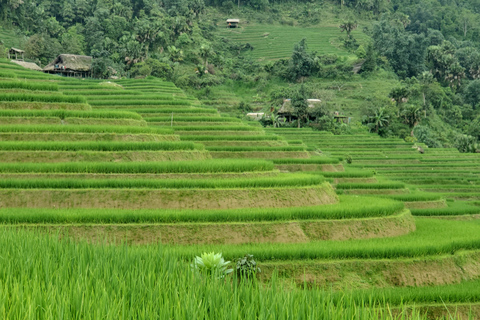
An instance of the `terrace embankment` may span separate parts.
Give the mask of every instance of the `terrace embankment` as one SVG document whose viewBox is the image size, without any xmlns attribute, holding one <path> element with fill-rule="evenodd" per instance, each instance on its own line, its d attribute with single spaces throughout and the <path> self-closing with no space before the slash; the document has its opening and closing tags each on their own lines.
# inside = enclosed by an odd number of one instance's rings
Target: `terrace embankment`
<svg viewBox="0 0 480 320">
<path fill-rule="evenodd" d="M 194 150 L 186 151 L 111 151 L 113 152 L 105 151 L 0 151 L 0 161 L 9 163 L 16 162 L 80 162 L 104 162 L 127 161 L 137 161 L 141 162 L 150 161 L 172 161 L 195 160 L 201 160 L 210 159 L 211 157 L 208 151 Z"/>
<path fill-rule="evenodd" d="M 169 135 L 145 134 L 127 134 L 105 133 L 24 133 L 0 133 L 0 141 L 130 141 L 135 142 L 158 141 L 180 141 L 179 136 L 171 134 Z"/>
<path fill-rule="evenodd" d="M 329 183 L 322 183 L 321 185 L 310 187 L 269 188 L 219 189 L 56 189 L 6 189 L 0 190 L 0 207 L 51 208 L 114 208 L 137 209 L 145 208 L 198 209 L 262 208 L 268 207 L 275 208 L 302 206 L 311 206 L 338 203 L 338 198 Z"/>
<path fill-rule="evenodd" d="M 220 179 L 251 178 L 274 177 L 278 176 L 279 173 L 275 171 L 268 171 L 264 172 L 219 173 L 161 173 L 149 174 L 147 173 L 133 174 L 97 173 L 94 174 L 90 173 L 10 173 L 0 173 L 0 179 L 23 179 L 27 180 L 32 179 L 96 179 L 102 180 L 107 179 L 150 179 L 154 180 L 171 179 L 189 179 L 193 180 L 210 179 Z"/>
<path fill-rule="evenodd" d="M 232 158 L 237 159 L 241 158 L 264 159 L 292 158 L 299 158 L 306 159 L 311 157 L 307 151 L 242 151 L 238 152 L 226 151 L 210 151 L 212 158 L 217 159 L 224 159 Z"/>
<path fill-rule="evenodd" d="M 443 198 L 442 200 L 430 201 L 408 201 L 404 202 L 405 206 L 410 209 L 424 209 L 439 208 L 443 208 L 447 207 L 446 201 Z"/>
<path fill-rule="evenodd" d="M 453 255 L 435 256 L 425 256 L 420 258 L 408 259 L 362 260 L 316 261 L 269 263 L 261 264 L 262 271 L 260 275 L 263 281 L 268 281 L 275 269 L 279 272 L 279 276 L 291 279 L 299 286 L 305 285 L 323 287 L 332 287 L 336 289 L 361 289 L 376 288 L 424 286 L 454 284 L 464 281 L 473 280 L 480 278 L 480 251 L 463 251 Z"/>
<path fill-rule="evenodd" d="M 276 164 L 275 167 L 276 168 L 281 171 L 287 172 L 310 171 L 314 171 L 335 172 L 339 172 L 344 171 L 343 165 L 339 164 L 338 165 L 332 164 Z"/>
<path fill-rule="evenodd" d="M 415 305 L 414 309 L 417 312 L 425 315 L 427 319 L 450 319 L 465 320 L 480 319 L 480 304 L 451 304 L 441 303 L 443 304 L 427 305 Z M 393 309 L 393 314 L 395 315 L 400 313 Z M 407 311 L 411 311 L 413 308 Z M 405 314 L 405 311 L 402 312 Z"/>
<path fill-rule="evenodd" d="M 121 126 L 146 126 L 147 124 L 144 120 L 125 119 L 106 119 L 84 118 L 69 118 L 61 119 L 57 117 L 0 117 L 0 125 L 99 125 L 110 126 L 114 125 Z"/>
<path fill-rule="evenodd" d="M 32 228 L 48 231 L 54 233 L 58 232 L 63 236 L 86 240 L 96 243 L 106 242 L 111 243 L 122 241 L 132 244 L 141 245 L 155 243 L 186 245 L 195 244 L 234 244 L 257 243 L 300 243 L 315 240 L 339 240 L 362 239 L 397 236 L 409 233 L 415 230 L 415 221 L 407 209 L 399 214 L 391 216 L 362 219 L 290 221 L 276 222 L 222 223 L 155 224 L 85 224 L 39 225 Z"/>
</svg>

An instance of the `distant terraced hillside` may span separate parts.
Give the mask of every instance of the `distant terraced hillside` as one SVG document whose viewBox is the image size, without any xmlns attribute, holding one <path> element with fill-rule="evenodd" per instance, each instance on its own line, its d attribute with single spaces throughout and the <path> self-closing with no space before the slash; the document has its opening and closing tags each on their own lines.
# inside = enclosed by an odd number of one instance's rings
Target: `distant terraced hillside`
<svg viewBox="0 0 480 320">
<path fill-rule="evenodd" d="M 343 40 L 345 36 L 338 27 L 333 25 L 310 27 L 276 25 L 251 23 L 253 24 L 244 24 L 239 28 L 232 29 L 228 28 L 220 28 L 219 34 L 232 41 L 244 44 L 248 43 L 253 46 L 253 50 L 245 52 L 245 55 L 260 60 L 272 60 L 290 57 L 295 44 L 299 42 L 302 38 L 306 38 L 308 47 L 310 51 L 316 51 L 319 55 L 328 54 L 333 54 L 347 57 L 354 56 L 343 48 Z M 366 37 L 360 30 L 352 31 L 352 34 L 361 44 Z"/>
</svg>

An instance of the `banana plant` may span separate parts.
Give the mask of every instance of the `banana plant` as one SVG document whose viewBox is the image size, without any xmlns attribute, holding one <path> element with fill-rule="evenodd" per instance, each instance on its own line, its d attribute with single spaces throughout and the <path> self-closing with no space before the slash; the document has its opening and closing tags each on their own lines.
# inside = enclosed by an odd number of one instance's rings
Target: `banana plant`
<svg viewBox="0 0 480 320">
<path fill-rule="evenodd" d="M 228 274 L 232 273 L 234 269 L 228 269 L 228 264 L 230 264 L 230 261 L 225 261 L 221 253 L 216 253 L 212 252 L 208 253 L 204 252 L 200 257 L 198 256 L 195 257 L 192 267 L 196 270 L 201 273 L 214 274 L 220 278 L 224 278 Z"/>
</svg>

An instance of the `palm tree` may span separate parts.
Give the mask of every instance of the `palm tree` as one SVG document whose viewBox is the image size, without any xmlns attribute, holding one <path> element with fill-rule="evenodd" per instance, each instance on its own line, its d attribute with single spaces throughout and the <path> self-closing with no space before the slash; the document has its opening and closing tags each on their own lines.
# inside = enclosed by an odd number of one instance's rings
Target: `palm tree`
<svg viewBox="0 0 480 320">
<path fill-rule="evenodd" d="M 408 125 L 409 125 L 410 128 L 414 128 L 418 123 L 421 119 L 421 113 L 422 109 L 420 106 L 414 105 L 408 105 L 402 110 L 401 115 L 404 119 L 404 123 Z"/>
<path fill-rule="evenodd" d="M 205 68 L 208 68 L 208 58 L 216 55 L 215 53 L 209 44 L 203 43 L 199 49 L 199 53 L 200 57 L 204 59 L 204 62 Z"/>
<path fill-rule="evenodd" d="M 384 107 L 380 107 L 375 111 L 374 115 L 369 117 L 370 119 L 370 123 L 372 123 L 373 124 L 375 128 L 375 132 L 378 133 L 379 128 L 385 126 L 389 123 L 389 119 L 388 121 L 389 116 L 387 115 L 386 114 L 386 108 Z"/>
<path fill-rule="evenodd" d="M 339 26 L 341 30 L 341 32 L 346 31 L 347 35 L 347 39 L 351 37 L 351 32 L 356 29 L 358 25 L 357 22 L 349 18 L 348 20 L 341 25 Z"/>
</svg>

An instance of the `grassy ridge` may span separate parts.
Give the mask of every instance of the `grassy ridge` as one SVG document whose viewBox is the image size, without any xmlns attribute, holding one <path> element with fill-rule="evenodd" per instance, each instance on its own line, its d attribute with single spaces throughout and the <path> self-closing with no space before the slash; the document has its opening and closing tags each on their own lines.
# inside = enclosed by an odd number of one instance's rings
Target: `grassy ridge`
<svg viewBox="0 0 480 320">
<path fill-rule="evenodd" d="M 405 188 L 405 184 L 396 182 L 391 182 L 393 183 L 384 182 L 386 183 L 340 183 L 336 185 L 337 190 L 338 189 L 401 189 Z"/>
<path fill-rule="evenodd" d="M 8 102 L 2 102 L 0 105 L 0 110 L 54 110 L 58 109 L 63 110 L 83 110 L 90 111 L 92 110 L 91 106 L 85 103 L 66 103 L 64 102 L 60 103 L 56 103 L 48 102 L 50 103 L 40 102 L 16 101 L 12 101 Z"/>
<path fill-rule="evenodd" d="M 383 197 L 392 199 L 400 201 L 430 201 L 439 200 L 443 197 L 441 195 L 428 193 L 420 192 L 416 192 L 407 194 L 382 195 L 378 195 L 378 197 Z"/>
<path fill-rule="evenodd" d="M 12 81 L 0 81 L 0 89 L 21 89 L 32 90 L 53 91 L 58 91 L 58 85 L 53 83 L 32 82 Z"/>
<path fill-rule="evenodd" d="M 70 223 L 97 223 L 116 224 L 139 223 L 183 223 L 206 222 L 290 221 L 294 220 L 333 219 L 352 219 L 390 216 L 401 212 L 404 207 L 402 203 L 393 200 L 364 197 L 346 196 L 340 196 L 340 203 L 336 204 L 308 207 L 301 207 L 266 209 L 251 208 L 245 209 L 217 210 L 148 210 L 102 209 L 71 209 L 67 210 L 49 209 L 23 209 L 18 208 L 0 209 L 0 223 L 53 223 L 57 224 Z"/>
<path fill-rule="evenodd" d="M 406 235 L 393 238 L 379 238 L 366 240 L 332 241 L 312 242 L 305 244 L 277 244 L 225 245 L 195 245 L 187 247 L 172 247 L 171 249 L 186 258 L 192 258 L 196 252 L 208 252 L 212 251 L 223 252 L 224 256 L 229 259 L 240 255 L 244 252 L 248 252 L 260 260 L 292 260 L 315 259 L 390 259 L 448 254 L 461 250 L 467 250 L 480 249 L 480 221 L 444 221 L 425 218 L 416 218 L 417 231 Z"/>
<path fill-rule="evenodd" d="M 166 189 L 195 189 L 200 188 L 204 189 L 221 188 L 262 188 L 285 187 L 297 187 L 318 185 L 325 181 L 322 177 L 317 177 L 309 175 L 299 175 L 279 175 L 275 177 L 264 177 L 252 179 L 245 178 L 229 179 L 201 179 L 197 180 L 185 179 L 166 180 L 144 179 L 55 179 L 3 179 L 0 183 L 0 188 L 13 189 L 79 189 L 92 188 L 96 189 L 137 188 Z"/>
<path fill-rule="evenodd" d="M 206 150 L 211 151 L 223 151 L 230 152 L 253 151 L 305 151 L 305 147 L 301 146 L 277 146 L 273 147 L 267 146 L 208 146 L 207 145 Z"/>
<path fill-rule="evenodd" d="M 206 113 L 216 115 L 218 114 L 217 110 L 213 109 L 201 108 L 186 107 L 188 108 L 162 108 L 140 109 L 135 109 L 135 112 L 142 114 L 157 113 L 174 113 L 174 115 L 175 119 L 178 118 L 175 114 L 180 113 Z M 171 118 L 171 117 L 167 119 L 168 120 L 172 119 Z"/>
<path fill-rule="evenodd" d="M 236 160 L 232 159 L 220 160 L 213 160 L 204 161 L 186 161 L 164 162 L 145 162 L 123 163 L 91 163 L 87 162 L 77 163 L 24 163 L 20 164 L 14 163 L 0 163 L 0 172 L 5 173 L 106 173 L 127 174 L 150 173 L 148 174 L 167 173 L 205 173 L 236 172 L 269 171 L 274 169 L 272 161 L 258 160 Z"/>
<path fill-rule="evenodd" d="M 387 301 L 393 305 L 399 305 L 415 303 L 422 304 L 430 304 L 433 302 L 441 303 L 442 308 L 446 308 L 446 303 L 477 303 L 480 299 L 480 280 L 473 281 L 464 281 L 460 283 L 451 285 L 398 288 L 390 288 L 370 290 L 358 290 L 347 293 L 355 302 L 365 301 L 369 299 L 383 301 Z M 447 319 L 466 319 L 455 312 L 456 306 L 451 306 L 452 311 Z M 341 300 L 344 293 L 337 295 L 336 299 Z M 469 319 L 475 319 L 475 313 L 472 313 Z M 458 258 L 462 258 L 460 254 Z"/>
<path fill-rule="evenodd" d="M 0 110 L 0 117 L 58 117 L 62 119 L 69 117 L 84 118 L 94 118 L 125 119 L 129 119 L 142 120 L 142 117 L 138 114 L 133 112 L 121 111 L 87 111 L 65 110 Z"/>
<path fill-rule="evenodd" d="M 17 93 L 19 94 L 11 93 L 0 93 L 0 101 L 28 101 L 51 102 L 56 102 L 79 103 L 87 103 L 85 97 L 81 96 L 67 96 L 56 94 L 40 94 L 42 95 L 35 94 Z"/>
<path fill-rule="evenodd" d="M 137 101 L 148 100 L 174 100 L 175 98 L 173 95 L 169 94 L 145 94 L 139 95 L 137 94 L 132 96 L 124 95 L 125 94 L 118 96 L 113 95 L 99 96 L 98 95 L 94 96 L 88 98 L 89 101 L 102 101 L 106 102 L 112 100 L 133 100 Z M 124 91 L 121 92 L 124 93 Z"/>
<path fill-rule="evenodd" d="M 232 122 L 239 123 L 243 122 L 241 120 L 237 118 L 227 117 L 189 117 L 175 116 L 174 114 L 173 118 L 173 122 Z M 148 122 L 168 122 L 172 120 L 172 117 L 164 116 L 166 117 L 144 117 L 144 120 Z"/>
<path fill-rule="evenodd" d="M 246 126 L 247 125 L 243 126 L 237 125 L 239 126 L 175 126 L 175 130 L 178 131 L 261 131 L 263 132 L 262 128 L 258 127 Z"/>
<path fill-rule="evenodd" d="M 95 126 L 77 125 L 73 126 L 63 125 L 62 126 L 56 125 L 2 125 L 0 128 L 0 132 L 12 132 L 10 133 L 19 132 L 42 133 L 53 133 L 57 132 L 76 133 L 133 133 L 131 134 L 139 133 L 162 134 L 172 134 L 174 130 L 167 128 L 139 127 L 131 126 Z"/>
<path fill-rule="evenodd" d="M 300 159 L 290 158 L 274 159 L 272 160 L 274 164 L 338 164 L 339 160 L 335 158 L 329 158 L 323 157 L 325 158 L 318 158 Z M 296 147 L 299 148 L 304 148 L 302 147 Z"/>
<path fill-rule="evenodd" d="M 480 214 L 480 206 L 471 204 L 470 202 L 461 202 L 457 201 L 455 202 L 447 202 L 448 207 L 444 208 L 417 209 L 411 209 L 412 214 L 418 216 L 446 216 L 463 215 Z"/>
<path fill-rule="evenodd" d="M 112 90 L 106 88 L 98 87 L 98 90 L 84 90 L 82 89 L 78 90 L 74 90 L 64 91 L 63 94 L 66 95 L 73 95 L 96 96 L 108 96 L 112 95 L 119 96 L 130 95 L 135 96 L 141 96 L 142 94 L 143 93 L 137 91 L 131 90 L 120 90 L 117 88 L 112 88 Z M 67 86 L 62 85 L 61 88 L 64 89 L 69 89 L 65 87 Z M 121 99 L 124 97 L 117 97 L 117 99 Z M 89 99 L 92 97 L 88 97 Z"/>
<path fill-rule="evenodd" d="M 63 141 L 57 142 L 13 142 L 9 141 L 5 142 L 1 141 L 0 144 L 0 150 L 17 151 L 22 151 L 26 150 L 33 151 L 39 150 L 58 151 L 79 151 L 83 150 L 102 151 L 119 151 L 142 150 L 164 151 L 179 150 L 203 150 L 205 146 L 191 142 L 117 142 L 89 141 L 67 142 Z"/>
<path fill-rule="evenodd" d="M 349 170 L 349 171 L 329 172 L 322 171 L 320 174 L 327 178 L 367 178 L 372 177 L 374 176 L 373 172 L 370 172 L 366 170 L 360 171 L 355 171 Z"/>
<path fill-rule="evenodd" d="M 205 135 L 201 136 L 195 135 L 183 135 L 179 137 L 183 141 L 212 141 L 216 140 L 221 141 L 261 141 L 270 140 L 274 141 L 279 140 L 283 140 L 281 137 L 277 136 L 266 135 L 258 136 L 234 136 L 230 135 L 226 136 L 219 135 L 212 136 L 214 135 Z"/>
<path fill-rule="evenodd" d="M 191 104 L 190 101 L 184 100 L 145 100 L 125 101 L 113 100 L 115 101 L 109 100 L 97 100 L 88 102 L 93 106 L 118 106 L 133 105 L 137 106 L 150 105 L 183 105 L 188 106 Z"/>
</svg>

